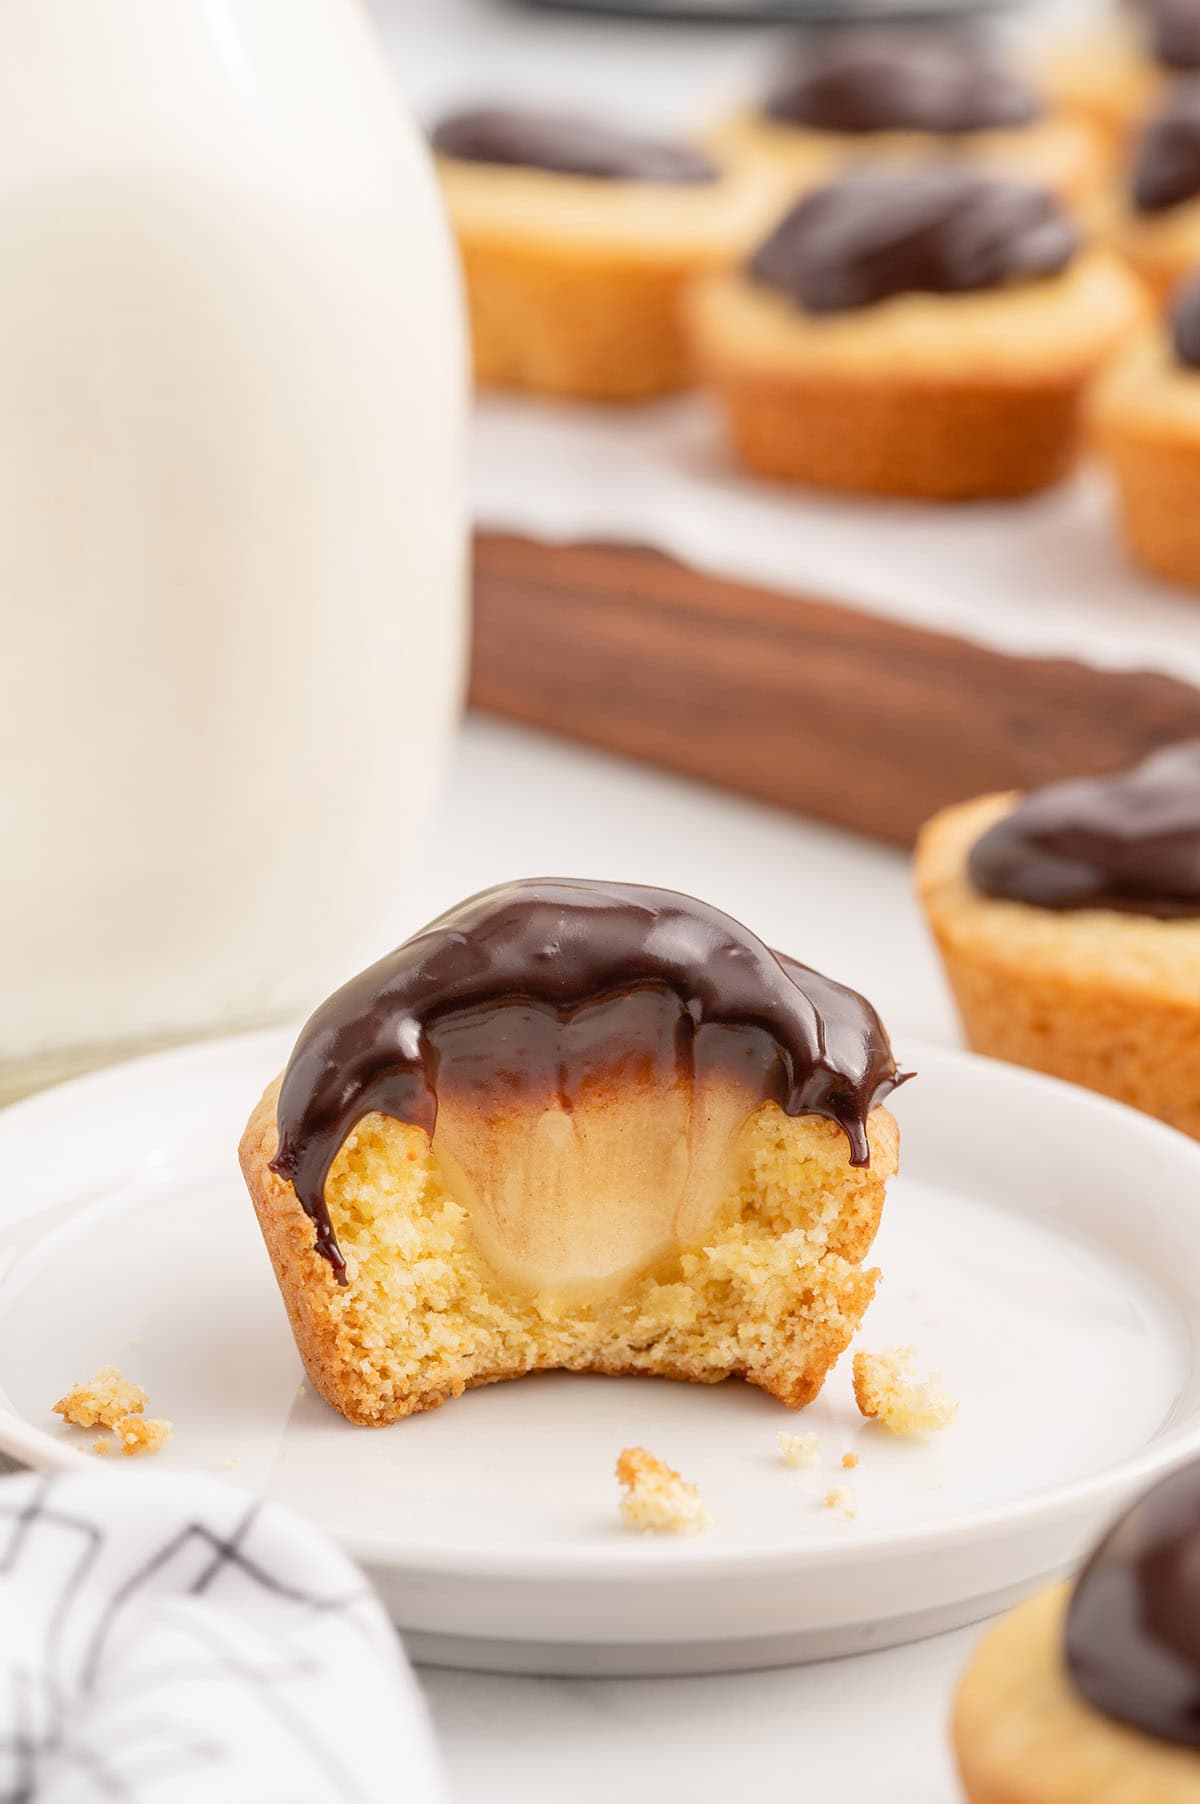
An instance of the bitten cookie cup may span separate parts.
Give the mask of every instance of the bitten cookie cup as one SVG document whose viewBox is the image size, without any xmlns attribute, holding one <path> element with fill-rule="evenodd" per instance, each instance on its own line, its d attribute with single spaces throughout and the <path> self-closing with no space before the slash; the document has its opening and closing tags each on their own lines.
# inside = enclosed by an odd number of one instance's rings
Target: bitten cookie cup
<svg viewBox="0 0 1200 1804">
<path fill-rule="evenodd" d="M 1091 411 L 1095 441 L 1113 476 L 1124 535 L 1134 559 L 1152 573 L 1192 589 L 1200 589 L 1200 371 L 1181 365 L 1162 332 L 1140 337 L 1103 377 L 1096 390 Z"/>
<path fill-rule="evenodd" d="M 910 162 L 943 155 L 969 159 L 993 171 L 1048 188 L 1064 201 L 1078 203 L 1096 194 L 1112 167 L 1112 152 L 1102 135 L 1082 119 L 1054 115 L 1015 129 L 974 131 L 952 135 L 911 131 L 835 132 L 790 125 L 751 108 L 721 120 L 708 135 L 707 146 L 731 163 L 769 174 L 792 198 L 865 160 L 875 163 L 899 159 Z"/>
<path fill-rule="evenodd" d="M 882 1102 L 903 1081 L 879 1017 L 862 996 L 772 950 L 720 910 L 674 891 L 577 879 L 521 879 L 467 898 L 333 994 L 304 1026 L 282 1079 L 265 1093 L 243 1136 L 240 1160 L 305 1364 L 320 1394 L 353 1422 L 381 1424 L 436 1406 L 466 1389 L 543 1368 L 649 1374 L 708 1383 L 739 1374 L 796 1409 L 811 1401 L 858 1326 L 879 1275 L 863 1268 L 897 1158 L 898 1130 Z"/>
<path fill-rule="evenodd" d="M 1060 912 L 980 894 L 968 879 L 968 859 L 974 843 L 1015 805 L 1015 795 L 991 795 L 945 810 L 929 821 L 917 842 L 915 884 L 939 950 L 970 1047 L 978 1052 L 1042 1071 L 1116 1098 L 1200 1139 L 1200 919 L 1163 920 L 1096 907 Z"/>
<path fill-rule="evenodd" d="M 702 281 L 692 296 L 690 318 L 699 370 L 724 408 L 736 453 L 749 469 L 766 476 L 849 492 L 938 500 L 1017 496 L 1044 488 L 1069 472 L 1079 453 L 1081 401 L 1086 385 L 1142 318 L 1146 306 L 1136 283 L 1109 252 L 1082 254 L 1061 275 L 964 294 L 903 294 L 852 311 L 817 316 L 739 272 Z"/>
<path fill-rule="evenodd" d="M 1063 1626 L 1070 1590 L 1064 1585 L 1039 1594 L 1012 1612 L 986 1634 L 967 1667 L 954 1705 L 952 1736 L 963 1787 L 970 1804 L 1200 1804 L 1200 1761 L 1194 1751 L 1166 1744 L 1116 1722 L 1093 1709 L 1072 1689 L 1063 1658 Z"/>
<path fill-rule="evenodd" d="M 584 400 L 626 402 L 666 394 L 688 385 L 691 371 L 682 315 L 682 296 L 696 273 L 725 267 L 738 259 L 766 226 L 778 203 L 778 189 L 751 171 L 728 171 L 713 182 L 693 186 L 590 178 L 531 168 L 494 166 L 440 156 L 438 168 L 465 275 L 477 383 Z"/>
<path fill-rule="evenodd" d="M 733 1155 L 722 1158 L 713 1190 L 679 1240 L 671 1216 L 675 1155 L 690 1134 L 693 1154 L 705 1158 L 704 1138 L 728 1133 L 738 1099 L 710 1095 L 689 1125 L 685 1103 L 656 1093 L 602 1095 L 572 1118 L 571 1203 L 564 1215 L 555 1205 L 565 1123 L 548 1132 L 519 1110 L 480 1129 L 498 1175 L 495 1195 L 467 1204 L 453 1157 L 436 1153 L 424 1131 L 376 1113 L 363 1120 L 345 1142 L 326 1181 L 326 1204 L 346 1262 L 348 1284 L 339 1287 L 292 1187 L 269 1168 L 277 1147 L 277 1083 L 267 1091 L 247 1126 L 240 1150 L 242 1166 L 307 1373 L 319 1394 L 353 1423 L 378 1426 L 439 1405 L 469 1388 L 547 1368 L 619 1374 L 645 1373 L 708 1384 L 738 1374 L 796 1409 L 811 1401 L 858 1328 L 879 1275 L 864 1266 L 898 1156 L 898 1131 L 890 1112 L 877 1106 L 869 1117 L 870 1167 L 851 1169 L 843 1132 L 830 1121 L 790 1117 L 768 1104 L 735 1133 Z M 563 1282 L 568 1267 L 621 1262 L 628 1263 L 601 1285 Z M 660 1195 L 663 1206 L 647 1212 L 620 1202 L 622 1183 L 632 1196 Z"/>
</svg>

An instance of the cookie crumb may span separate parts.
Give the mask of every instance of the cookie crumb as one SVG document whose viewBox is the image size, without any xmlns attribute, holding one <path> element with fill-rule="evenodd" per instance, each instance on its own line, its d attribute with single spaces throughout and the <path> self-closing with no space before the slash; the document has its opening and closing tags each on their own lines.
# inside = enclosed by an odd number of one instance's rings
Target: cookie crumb
<svg viewBox="0 0 1200 1804">
<path fill-rule="evenodd" d="M 695 1485 L 683 1480 L 679 1473 L 640 1445 L 622 1450 L 616 1463 L 616 1475 L 623 1489 L 620 1505 L 622 1521 L 628 1530 L 645 1533 L 693 1533 L 709 1527 L 711 1519 Z"/>
<path fill-rule="evenodd" d="M 147 1418 L 143 1415 L 129 1415 L 122 1418 L 113 1425 L 117 1443 L 123 1455 L 136 1456 L 158 1452 L 169 1438 L 172 1430 L 172 1424 L 164 1419 Z"/>
<path fill-rule="evenodd" d="M 857 1519 L 858 1512 L 849 1492 L 841 1487 L 834 1487 L 828 1492 L 823 1500 L 823 1504 L 826 1509 L 833 1511 L 838 1511 L 844 1516 L 850 1519 Z"/>
<path fill-rule="evenodd" d="M 852 1469 L 858 1466 L 859 1462 L 859 1455 L 852 1451 L 847 1451 L 842 1455 L 841 1462 L 842 1467 L 846 1469 Z"/>
<path fill-rule="evenodd" d="M 53 1406 L 53 1413 L 59 1414 L 68 1424 L 82 1428 L 103 1427 L 114 1428 L 122 1418 L 143 1414 L 147 1401 L 146 1393 L 138 1386 L 125 1379 L 116 1366 L 105 1366 L 100 1368 L 90 1380 L 73 1388 Z"/>
<path fill-rule="evenodd" d="M 112 1450 L 114 1443 L 106 1437 L 102 1437 L 93 1441 L 90 1445 L 90 1451 L 97 1456 L 107 1456 Z"/>
<path fill-rule="evenodd" d="M 226 1470 L 235 1470 L 240 1462 L 236 1456 L 232 1456 L 224 1460 L 223 1465 Z"/>
<path fill-rule="evenodd" d="M 910 1346 L 873 1354 L 859 1351 L 853 1357 L 853 1387 L 857 1406 L 864 1417 L 877 1420 L 893 1433 L 903 1436 L 927 1435 L 950 1426 L 957 1418 L 958 1404 L 935 1372 L 922 1382 L 914 1378 L 915 1352 Z"/>
<path fill-rule="evenodd" d="M 797 1435 L 786 1431 L 778 1431 L 776 1438 L 777 1445 L 787 1465 L 794 1468 L 812 1468 L 818 1464 L 819 1436 L 814 1432 Z"/>
</svg>

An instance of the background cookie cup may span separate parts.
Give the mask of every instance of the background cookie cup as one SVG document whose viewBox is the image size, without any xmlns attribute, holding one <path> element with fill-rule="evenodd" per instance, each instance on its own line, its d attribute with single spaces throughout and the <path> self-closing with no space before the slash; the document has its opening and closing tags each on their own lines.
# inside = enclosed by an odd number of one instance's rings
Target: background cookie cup
<svg viewBox="0 0 1200 1804">
<path fill-rule="evenodd" d="M 681 309 L 682 294 L 697 272 L 720 268 L 736 260 L 761 231 L 777 202 L 776 191 L 751 172 L 721 172 L 713 182 L 690 185 L 598 179 L 529 168 L 493 166 L 440 155 L 437 166 L 465 272 L 476 380 L 483 384 L 585 399 L 627 401 L 673 391 L 687 384 L 690 373 Z"/>
<path fill-rule="evenodd" d="M 964 294 L 905 293 L 854 311 L 810 314 L 739 272 L 700 282 L 690 300 L 690 322 L 699 372 L 724 405 L 737 455 L 760 474 L 849 491 L 944 500 L 1028 494 L 1055 481 L 1071 467 L 1079 449 L 1079 400 L 1086 385 L 1145 310 L 1136 284 L 1108 252 L 1086 252 L 1058 277 Z"/>
<path fill-rule="evenodd" d="M 968 880 L 968 857 L 977 839 L 1014 807 L 1014 795 L 991 795 L 942 811 L 922 831 L 916 851 L 915 882 L 973 1051 L 1043 1071 L 1117 1098 L 1200 1138 L 1200 920 L 1163 920 L 1100 908 L 1061 912 L 983 895 Z"/>
<path fill-rule="evenodd" d="M 1196 589 L 1200 587 L 1200 276 L 1182 285 L 1175 298 L 1167 331 L 1160 329 L 1136 341 L 1108 372 L 1094 394 L 1092 412 L 1095 438 L 1112 471 L 1117 490 L 1125 534 L 1134 557 L 1152 572 Z"/>
<path fill-rule="evenodd" d="M 1080 120 L 1048 116 L 1042 98 L 988 35 L 956 25 L 900 26 L 861 21 L 802 33 L 776 57 L 773 84 L 757 104 L 730 116 L 715 129 L 710 141 L 723 155 L 752 163 L 789 181 L 792 199 L 806 188 L 830 179 L 851 162 L 922 159 L 945 154 L 976 161 L 998 172 L 1049 188 L 1061 198 L 1074 201 L 1090 193 L 1104 174 L 1109 154 L 1096 133 Z"/>
<path fill-rule="evenodd" d="M 1034 73 L 1038 85 L 1064 113 L 1087 122 L 1119 148 L 1148 112 L 1162 97 L 1173 72 L 1156 58 L 1150 34 L 1135 16 L 1135 6 L 1114 9 L 1114 15 L 1088 30 L 1056 41 L 1038 57 Z"/>
<path fill-rule="evenodd" d="M 1042 1593 L 1017 1608 L 987 1634 L 965 1672 L 954 1707 L 952 1734 L 961 1777 L 969 1804 L 1200 1804 L 1200 1762 L 1193 1751 L 1153 1740 L 1094 1711 L 1071 1687 L 1062 1656 L 1063 1624 L 1071 1589 L 1065 1584 Z"/>
<path fill-rule="evenodd" d="M 707 146 L 729 163 L 763 171 L 793 196 L 828 179 L 851 164 L 863 160 L 912 159 L 938 155 L 962 156 L 999 172 L 1046 186 L 1066 201 L 1081 202 L 1094 193 L 1111 163 L 1110 153 L 1096 132 L 1081 119 L 1053 115 L 1022 129 L 979 131 L 949 137 L 917 131 L 894 131 L 851 134 L 807 129 L 776 121 L 760 111 L 747 108 L 720 121 L 706 137 Z"/>
</svg>

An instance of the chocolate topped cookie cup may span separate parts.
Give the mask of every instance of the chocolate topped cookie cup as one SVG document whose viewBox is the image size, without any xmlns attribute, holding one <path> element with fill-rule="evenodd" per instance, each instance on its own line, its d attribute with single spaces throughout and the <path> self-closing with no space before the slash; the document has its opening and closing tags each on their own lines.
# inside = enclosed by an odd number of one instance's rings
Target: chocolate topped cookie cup
<svg viewBox="0 0 1200 1804">
<path fill-rule="evenodd" d="M 715 148 L 787 179 L 795 194 L 833 178 L 851 163 L 900 157 L 912 160 L 946 155 L 970 159 L 1003 174 L 1049 187 L 1064 200 L 1078 200 L 1090 194 L 1101 180 L 1107 161 L 1095 132 L 1082 122 L 1050 113 L 1037 91 L 1005 58 L 997 46 L 977 31 L 957 26 L 894 26 L 863 23 L 813 28 L 794 41 L 774 79 L 757 104 L 742 109 L 722 121 L 709 138 Z"/>
<path fill-rule="evenodd" d="M 982 173 L 969 164 L 939 163 L 856 172 L 803 197 L 741 269 L 703 280 L 692 295 L 691 321 L 699 369 L 724 405 L 736 454 L 758 474 L 854 492 L 944 500 L 1022 495 L 1065 475 L 1079 453 L 1081 396 L 1086 384 L 1141 317 L 1143 304 L 1135 283 L 1111 254 L 1083 247 L 1075 227 L 1047 191 Z"/>
<path fill-rule="evenodd" d="M 549 879 L 501 886 L 458 906 L 329 999 L 304 1028 L 287 1069 L 256 1108 L 242 1141 L 241 1161 L 307 1370 L 320 1393 L 352 1421 L 377 1425 L 435 1406 L 471 1387 L 543 1368 L 660 1375 L 708 1383 L 739 1374 L 797 1409 L 812 1399 L 862 1319 L 879 1274 L 863 1269 L 897 1157 L 897 1127 L 882 1102 L 901 1081 L 880 1019 L 860 996 L 771 950 L 721 912 L 668 890 Z"/>
<path fill-rule="evenodd" d="M 1122 1100 L 1200 1139 L 1200 742 L 1162 751 L 1128 774 L 1056 784 L 1026 796 L 992 795 L 945 810 L 930 821 L 918 839 L 915 883 L 954 994 L 968 1042 L 974 1050 L 1049 1073 Z"/>
<path fill-rule="evenodd" d="M 731 170 L 723 159 L 681 144 L 632 134 L 572 115 L 508 108 L 479 108 L 446 117 L 431 134 L 438 172 L 463 261 L 478 383 L 583 399 L 632 401 L 685 387 L 689 371 L 680 307 L 682 291 L 693 275 L 734 262 L 764 227 L 774 200 L 773 190 L 752 172 Z"/>
<path fill-rule="evenodd" d="M 1096 230 L 1129 264 L 1157 301 L 1166 302 L 1180 283 L 1200 261 L 1200 73 L 1174 85 L 1158 108 L 1139 126 L 1116 188 L 1089 211 Z"/>
<path fill-rule="evenodd" d="M 1106 372 L 1095 390 L 1091 409 L 1096 442 L 1113 475 L 1125 538 L 1132 556 L 1150 572 L 1193 590 L 1200 589 L 1200 268 L 1174 292 L 1165 322 L 1136 337 Z"/>
<path fill-rule="evenodd" d="M 1200 1804 L 1200 1466 L 1193 1464 L 1173 1473 L 1135 1503 L 1099 1543 L 1074 1586 L 1055 1586 L 1021 1605 L 989 1630 L 970 1660 L 959 1687 L 952 1720 L 955 1750 L 968 1804 Z"/>
</svg>

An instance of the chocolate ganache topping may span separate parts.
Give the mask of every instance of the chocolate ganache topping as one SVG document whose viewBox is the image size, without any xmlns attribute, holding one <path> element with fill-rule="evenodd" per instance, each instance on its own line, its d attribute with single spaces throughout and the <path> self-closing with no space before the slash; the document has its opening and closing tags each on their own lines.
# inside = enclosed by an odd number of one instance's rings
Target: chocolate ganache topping
<svg viewBox="0 0 1200 1804">
<path fill-rule="evenodd" d="M 1136 210 L 1145 213 L 1164 211 L 1200 196 L 1200 80 L 1180 83 L 1166 107 L 1144 129 L 1137 144 L 1131 175 L 1131 197 Z"/>
<path fill-rule="evenodd" d="M 579 880 L 518 881 L 485 891 L 453 908 L 329 998 L 304 1026 L 285 1073 L 277 1107 L 279 1147 L 271 1168 L 290 1181 L 317 1231 L 315 1244 L 344 1283 L 344 1267 L 324 1201 L 325 1179 L 339 1149 L 358 1121 L 375 1110 L 435 1133 L 440 1094 L 452 1093 L 488 1109 L 540 1102 L 567 1110 L 591 1084 L 621 1070 L 668 1069 L 682 1082 L 722 1078 L 745 1088 L 748 1112 L 771 1100 L 792 1115 L 814 1114 L 835 1121 L 845 1133 L 854 1166 L 870 1162 L 866 1124 L 871 1108 L 902 1082 L 877 1013 L 858 994 L 769 949 L 745 928 L 713 907 L 669 890 Z M 643 1007 L 633 1030 L 619 1005 L 646 991 L 661 999 L 650 1031 Z"/>
<path fill-rule="evenodd" d="M 1200 917 L 1200 741 L 1192 741 L 1156 754 L 1128 773 L 1054 784 L 1029 794 L 977 841 L 970 852 L 968 870 L 973 887 L 989 895 L 1049 909 L 1105 908 L 1166 919 Z"/>
<path fill-rule="evenodd" d="M 1179 288 L 1173 298 L 1170 312 L 1169 327 L 1173 348 L 1178 361 L 1189 368 L 1200 369 L 1200 274 L 1192 274 Z"/>
<path fill-rule="evenodd" d="M 720 172 L 708 158 L 686 146 L 638 136 L 570 115 L 511 108 L 481 108 L 456 113 L 442 121 L 432 132 L 432 147 L 441 155 L 469 162 L 520 167 L 595 179 L 685 185 L 712 183 Z"/>
<path fill-rule="evenodd" d="M 1193 1464 L 1169 1476 L 1135 1504 L 1100 1543 L 1080 1575 L 1068 1608 L 1065 1632 L 1065 1655 L 1068 1675 L 1077 1693 L 1098 1711 L 1158 1739 L 1200 1751 L 1200 1465 Z"/>
<path fill-rule="evenodd" d="M 1150 55 L 1164 68 L 1183 71 L 1200 69 L 1200 0 L 1139 0 L 1138 8 L 1148 33 Z"/>
<path fill-rule="evenodd" d="M 948 163 L 900 173 L 871 170 L 846 176 L 800 199 L 751 259 L 750 274 L 811 312 L 851 311 L 908 291 L 945 294 L 987 289 L 1010 282 L 1044 277 L 1062 270 L 1078 250 L 1078 233 L 1050 194 L 1038 188 Z"/>
<path fill-rule="evenodd" d="M 939 32 L 854 26 L 813 31 L 802 40 L 763 106 L 765 116 L 784 123 L 837 133 L 858 134 L 887 131 L 915 131 L 947 135 L 1022 127 L 1039 117 L 1041 106 L 1035 93 L 1013 74 L 979 36 L 953 28 Z"/>
</svg>

